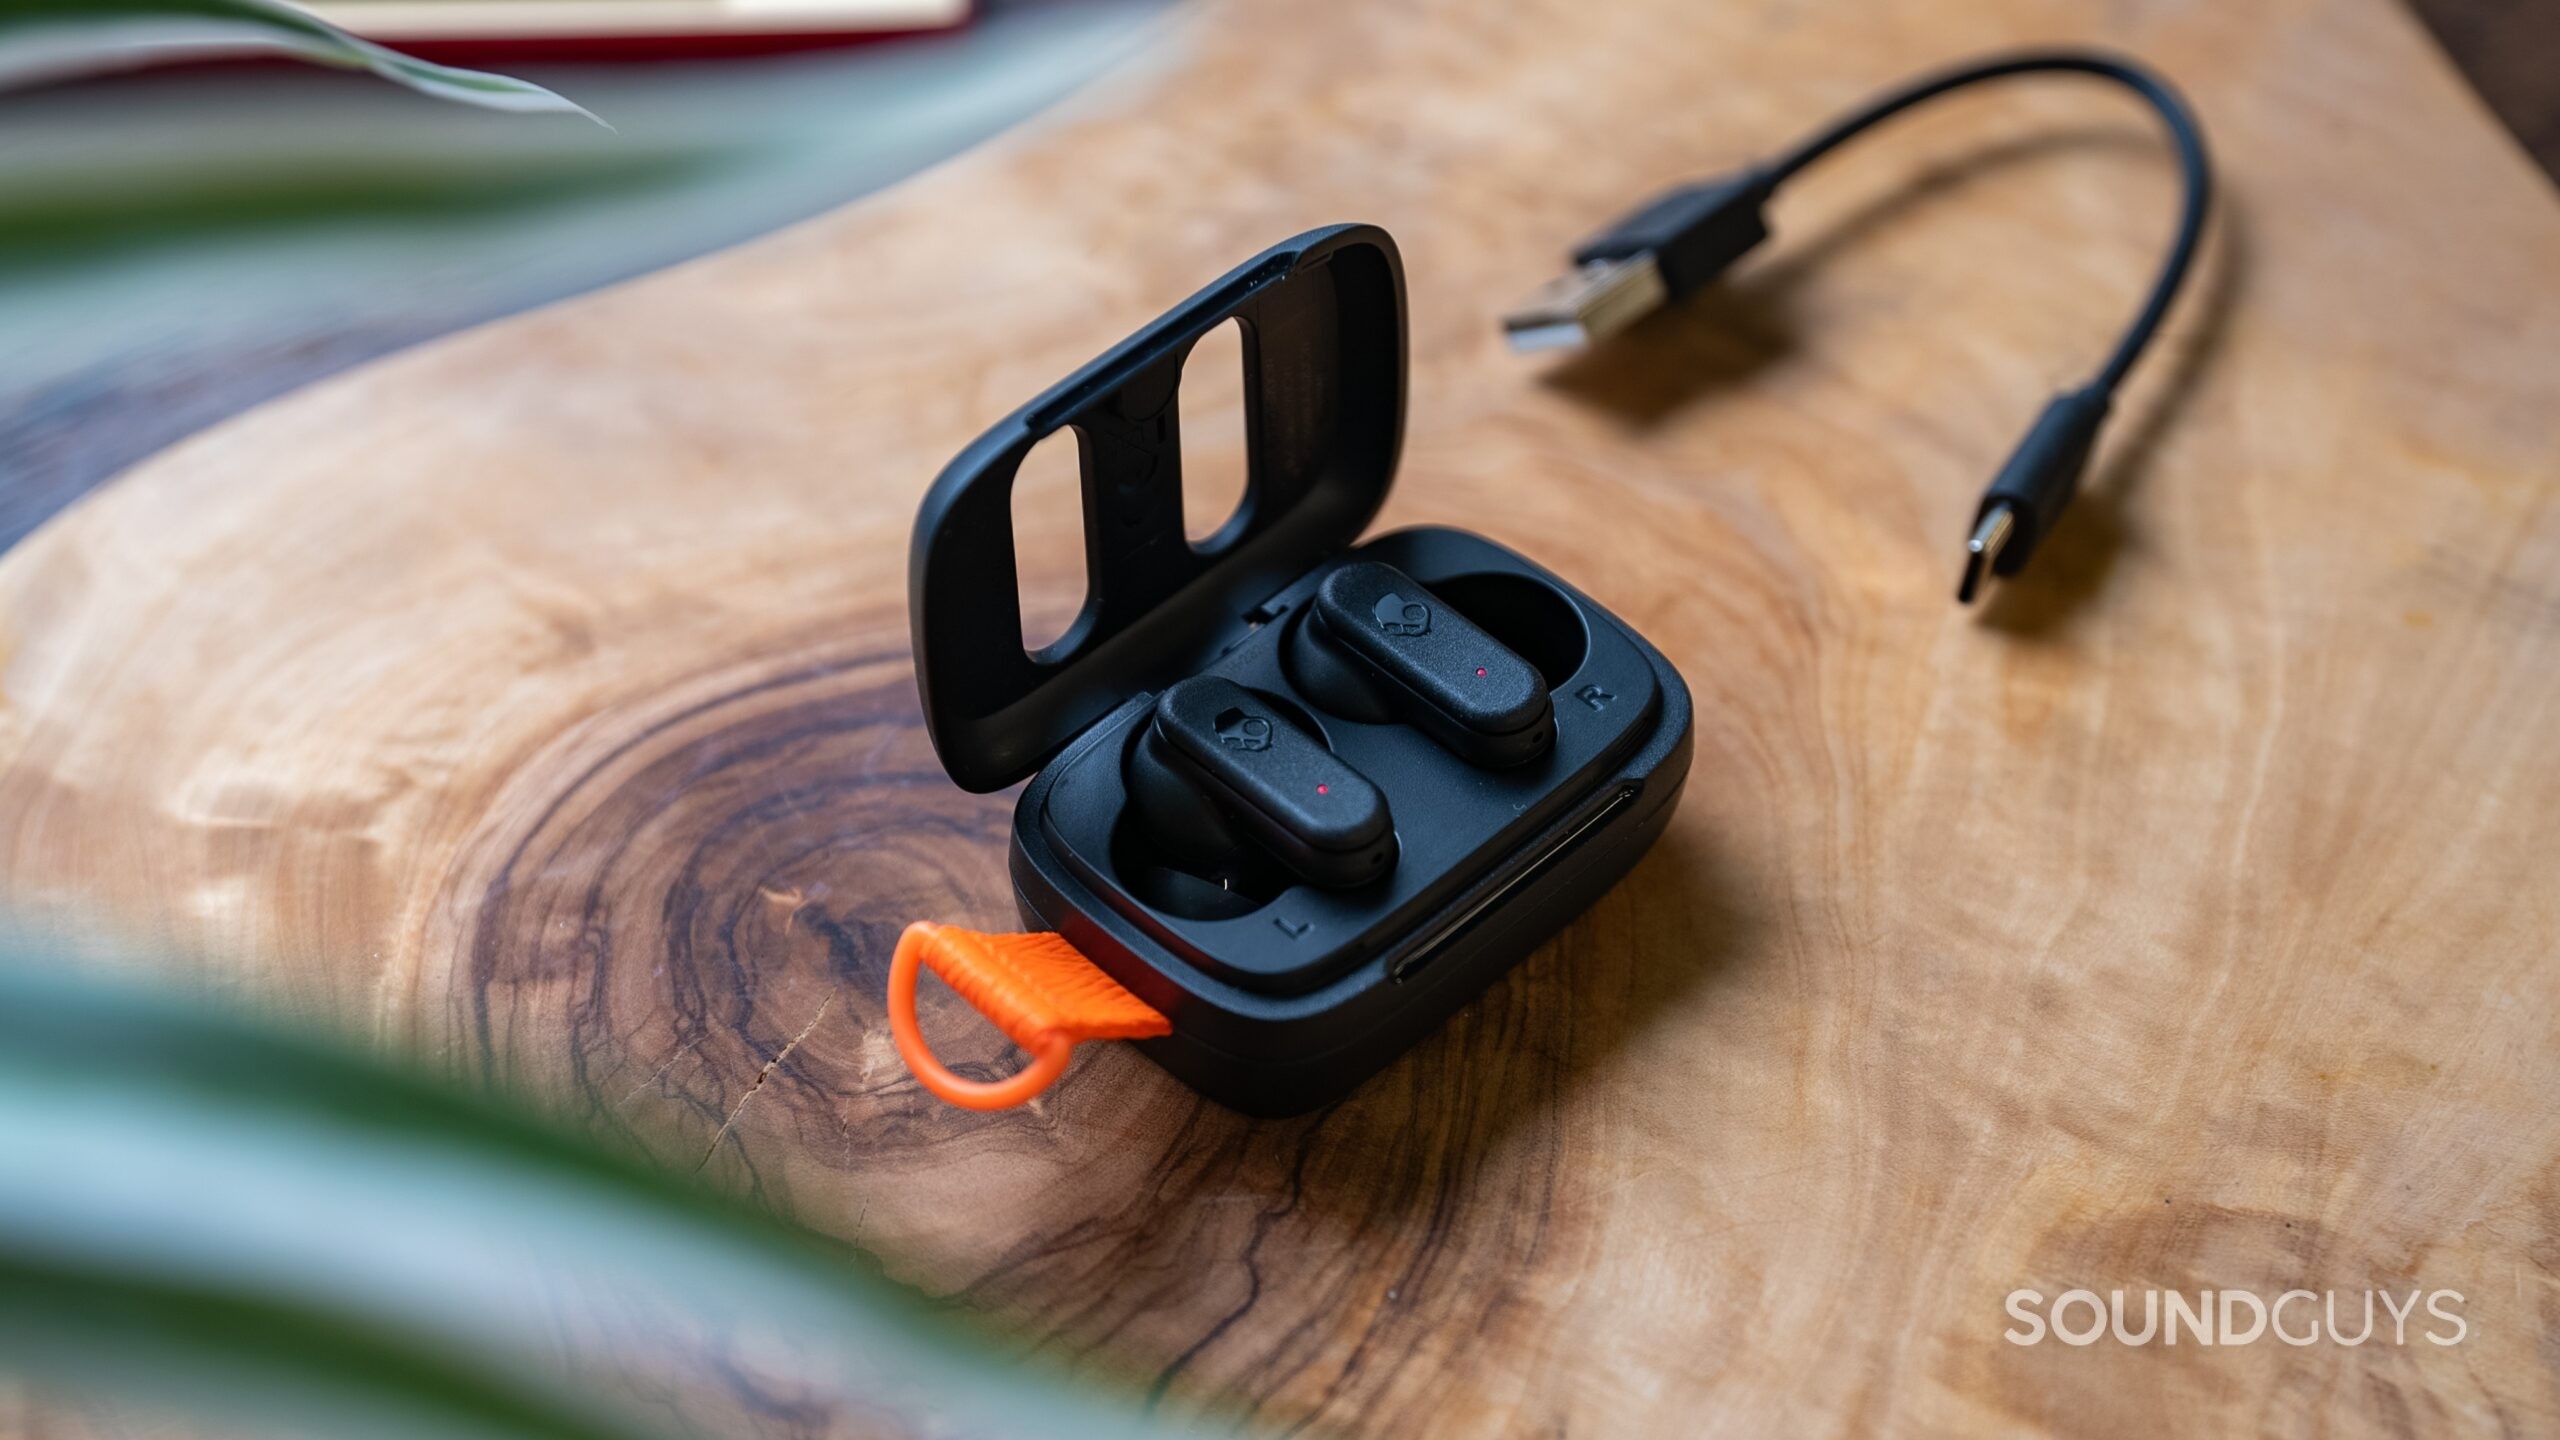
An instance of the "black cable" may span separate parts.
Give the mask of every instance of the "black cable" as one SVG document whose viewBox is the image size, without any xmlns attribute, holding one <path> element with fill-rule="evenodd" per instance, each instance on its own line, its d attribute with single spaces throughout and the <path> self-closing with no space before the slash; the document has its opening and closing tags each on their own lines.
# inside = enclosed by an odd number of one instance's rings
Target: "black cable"
<svg viewBox="0 0 2560 1440">
<path fill-rule="evenodd" d="M 1597 342 L 1713 281 L 1769 235 L 1764 209 L 1776 188 L 1843 143 L 1908 109 L 1974 84 L 2020 75 L 2070 72 L 2108 80 L 2139 94 L 2161 118 L 2180 161 L 2184 189 L 2177 230 L 2151 290 L 2105 362 L 2088 384 L 2053 397 L 1985 492 L 1970 536 L 1959 600 L 1971 601 L 1986 574 L 2018 574 L 2073 496 L 2117 390 L 2158 329 L 2186 278 L 2213 198 L 2212 173 L 2198 121 L 2174 88 L 2154 71 L 2130 59 L 2090 51 L 2058 50 L 2004 54 L 1921 77 L 1836 120 L 1768 163 L 1664 193 L 1584 242 L 1572 254 L 1577 266 L 1504 319 L 1509 338 L 1521 350 Z"/>
<path fill-rule="evenodd" d="M 2136 61 L 2085 51 L 2024 52 L 1956 67 L 1913 82 L 1833 122 L 1761 169 L 1773 189 L 1846 141 L 1896 115 L 1945 94 L 1991 80 L 2031 74 L 2076 73 L 2111 81 L 2139 95 L 2159 116 L 2176 151 L 2182 172 L 2181 212 L 2174 238 L 2144 304 L 2091 384 L 2111 395 L 2148 344 L 2182 285 L 2201 237 L 2211 201 L 2212 175 L 2199 126 L 2181 96 L 2164 78 Z"/>
</svg>

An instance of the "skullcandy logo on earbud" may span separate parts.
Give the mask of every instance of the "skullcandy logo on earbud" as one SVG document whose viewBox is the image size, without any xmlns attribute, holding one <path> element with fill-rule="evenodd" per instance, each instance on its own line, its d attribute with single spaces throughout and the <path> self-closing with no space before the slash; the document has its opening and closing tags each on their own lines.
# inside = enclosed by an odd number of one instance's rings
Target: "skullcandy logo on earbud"
<svg viewBox="0 0 2560 1440">
<path fill-rule="evenodd" d="M 1249 714 L 1238 708 L 1228 708 L 1217 717 L 1215 728 L 1221 745 L 1230 749 L 1251 752 L 1265 751 L 1271 743 L 1272 728 L 1270 721 L 1262 717 Z"/>
<path fill-rule="evenodd" d="M 1388 634 L 1400 636 L 1418 636 L 1426 634 L 1430 630 L 1431 613 L 1428 607 L 1419 603 L 1407 601 L 1392 591 L 1378 599 L 1373 614 L 1380 628 Z"/>
</svg>

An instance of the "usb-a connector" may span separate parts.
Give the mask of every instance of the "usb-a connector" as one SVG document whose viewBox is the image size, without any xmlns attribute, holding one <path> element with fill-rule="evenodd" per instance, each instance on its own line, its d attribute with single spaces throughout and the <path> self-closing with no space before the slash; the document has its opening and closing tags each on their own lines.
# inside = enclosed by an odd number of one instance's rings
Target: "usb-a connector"
<svg viewBox="0 0 2560 1440">
<path fill-rule="evenodd" d="M 1573 253 L 1575 268 L 1549 282 L 1504 318 L 1504 332 L 1515 350 L 1530 351 L 1599 342 L 1661 307 L 1700 289 L 1768 236 L 1763 210 L 1770 190 L 1768 183 L 1757 170 L 1664 193 L 1582 243 Z"/>
<path fill-rule="evenodd" d="M 1549 281 L 1502 318 L 1505 335 L 1512 348 L 1523 353 L 1591 344 L 1608 338 L 1666 303 L 1668 296 L 1653 256 L 1648 252 L 1621 259 L 1595 259 Z"/>
</svg>

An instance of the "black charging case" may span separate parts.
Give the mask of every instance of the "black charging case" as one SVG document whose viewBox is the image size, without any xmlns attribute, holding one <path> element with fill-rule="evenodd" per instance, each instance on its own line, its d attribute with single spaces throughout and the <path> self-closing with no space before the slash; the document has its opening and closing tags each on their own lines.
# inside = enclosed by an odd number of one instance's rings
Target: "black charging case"
<svg viewBox="0 0 2560 1440">
<path fill-rule="evenodd" d="M 1030 778 L 1015 808 L 1010 869 L 1029 923 L 1056 932 L 1172 1022 L 1172 1034 L 1136 1044 L 1209 1099 L 1252 1115 L 1290 1115 L 1330 1103 L 1417 1041 L 1583 911 L 1632 867 L 1667 825 L 1689 770 L 1693 728 L 1687 687 L 1662 655 L 1608 610 L 1526 558 L 1465 531 L 1425 527 L 1359 540 L 1383 502 L 1400 454 L 1406 386 L 1404 277 L 1394 242 L 1375 226 L 1341 225 L 1303 234 L 1264 253 L 1160 318 L 979 437 L 940 474 L 919 511 L 910 560 L 911 617 L 919 690 L 936 752 L 957 784 L 984 793 Z M 1240 683 L 1368 778 L 1391 803 L 1398 858 L 1386 875 L 1352 889 L 1317 889 L 1282 874 L 1202 877 L 1133 808 L 1125 777 L 1160 690 L 1198 674 Z M 1383 560 L 1536 668 L 1549 689 L 1556 735 L 1540 759 L 1501 770 L 1469 764 L 1411 725 L 1351 716 L 1310 657 L 1310 601 L 1329 572 L 1352 560 Z M 1010 498 L 1017 467 L 1035 443 L 1065 427 L 1081 440 L 1088 600 L 1059 641 L 1031 651 L 1022 635 Z M 1231 317 L 1244 341 L 1248 480 L 1236 517 L 1202 544 L 1185 537 L 1178 390 L 1193 343 Z"/>
</svg>

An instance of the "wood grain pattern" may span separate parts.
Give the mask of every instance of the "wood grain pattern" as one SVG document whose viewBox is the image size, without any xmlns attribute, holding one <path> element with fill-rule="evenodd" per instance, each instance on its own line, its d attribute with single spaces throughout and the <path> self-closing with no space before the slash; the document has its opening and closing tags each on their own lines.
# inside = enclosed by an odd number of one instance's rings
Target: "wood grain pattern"
<svg viewBox="0 0 2560 1440">
<path fill-rule="evenodd" d="M 735 253 L 422 349 L 272 406 L 141 466 L 1 559 L 0 894 L 16 913 L 178 948 L 240 988 L 556 1098 L 879 1251 L 900 1277 L 987 1310 L 1030 1349 L 1149 1380 L 1176 1414 L 1222 1400 L 1271 1425 L 1392 1434 L 1959 1431 L 2549 1432 L 2560 1425 L 2560 514 L 2560 206 L 2404 16 L 2380 0 L 1851 7 L 1299 2 L 1213 5 L 1063 115 L 873 200 Z M 1337 1109 L 1257 1124 L 1206 1107 L 1129 1052 L 1091 1054 L 1035 1109 L 990 1120 L 924 1100 L 895 1063 L 879 1008 L 891 937 L 908 918 L 1009 922 L 1001 836 L 1010 801 L 952 789 L 922 739 L 904 654 L 904 534 L 922 484 L 979 427 L 1245 254 L 1304 226 L 1352 217 L 1393 230 L 1413 272 L 1414 418 L 1390 522 L 1461 522 L 1529 552 L 1630 618 L 1680 663 L 1698 699 L 1698 773 L 1672 833 L 1625 885 L 1452 1025 Z M 1911 68 L 2000 43 L 2098 37 L 2142 52 L 2182 79 L 2208 121 L 2229 190 L 2202 276 L 2131 395 L 2095 485 L 2030 579 L 1976 619 L 1946 599 L 1975 489 L 2046 392 L 2095 357 L 2151 263 L 2173 192 L 2167 157 L 2119 99 L 2062 82 L 1954 101 L 1858 148 L 1779 207 L 1780 242 L 1734 285 L 1586 360 L 1542 373 L 1502 354 L 1490 317 L 1595 219 L 1667 180 L 1744 158 Z M 2463 1344 L 2010 1347 L 2001 1297 L 2018 1288 L 2459 1289 Z M 1011 1063 L 948 1002 L 926 1020 L 955 1060 Z"/>
</svg>

